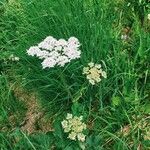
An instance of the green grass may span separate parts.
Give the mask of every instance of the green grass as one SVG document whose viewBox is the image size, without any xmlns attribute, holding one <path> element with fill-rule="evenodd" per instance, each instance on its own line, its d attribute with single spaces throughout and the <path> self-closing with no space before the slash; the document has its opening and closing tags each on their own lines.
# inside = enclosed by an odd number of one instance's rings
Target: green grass
<svg viewBox="0 0 150 150">
<path fill-rule="evenodd" d="M 47 117 L 59 123 L 69 111 L 79 115 L 83 115 L 89 127 L 86 144 L 86 150 L 132 150 L 136 149 L 140 146 L 146 150 L 148 149 L 149 143 L 142 134 L 146 134 L 148 126 L 140 128 L 138 123 L 143 123 L 141 117 L 146 123 L 148 119 L 146 119 L 150 112 L 149 90 L 150 86 L 149 82 L 150 74 L 149 65 L 150 55 L 150 21 L 147 20 L 147 14 L 150 13 L 150 7 L 147 1 L 116 0 L 112 1 L 108 0 L 44 0 L 40 1 L 30 0 L 14 0 L 8 1 L 2 0 L 0 3 L 0 11 L 1 15 L 0 22 L 1 26 L 0 41 L 0 72 L 0 145 L 1 150 L 17 150 L 21 149 L 48 150 L 54 145 L 56 149 L 73 150 L 72 144 L 75 150 L 82 149 L 77 147 L 77 143 L 67 139 L 65 135 L 61 136 L 61 141 L 58 133 L 49 132 L 45 133 L 41 131 L 30 135 L 20 130 L 20 125 L 23 120 L 27 110 L 25 102 L 19 101 L 14 93 L 14 86 L 18 85 L 30 93 L 37 93 L 39 105 Z M 58 67 L 42 70 L 41 61 L 27 55 L 26 51 L 30 46 L 35 45 L 49 35 L 59 38 L 63 38 L 67 39 L 72 36 L 77 37 L 81 43 L 81 58 L 68 64 L 63 68 Z M 101 64 L 109 77 L 95 86 L 91 86 L 82 73 L 83 68 L 90 61 Z M 122 30 L 128 27 L 130 28 L 128 41 L 121 40 Z M 131 129 L 127 137 L 119 132 L 128 124 Z M 12 62 L 7 59 L 12 53 L 20 58 L 20 62 Z M 12 126 L 8 116 L 15 115 L 15 124 Z M 54 129 L 59 130 L 58 125 L 54 123 Z M 6 131 L 3 129 L 7 127 Z"/>
</svg>

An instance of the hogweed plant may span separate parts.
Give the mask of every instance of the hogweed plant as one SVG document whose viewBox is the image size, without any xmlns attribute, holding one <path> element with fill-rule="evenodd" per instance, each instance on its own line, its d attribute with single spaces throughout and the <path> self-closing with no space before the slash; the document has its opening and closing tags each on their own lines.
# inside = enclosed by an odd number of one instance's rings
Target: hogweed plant
<svg viewBox="0 0 150 150">
<path fill-rule="evenodd" d="M 105 71 L 103 71 L 100 64 L 94 64 L 93 62 L 89 62 L 91 63 L 88 63 L 88 66 L 83 68 L 83 74 L 85 74 L 87 79 L 89 80 L 89 84 L 90 82 L 92 85 L 96 85 L 95 84 L 100 82 L 102 79 L 103 78 L 107 78 L 107 75 Z"/>
<path fill-rule="evenodd" d="M 82 142 L 86 141 L 85 140 L 86 135 L 82 132 L 85 130 L 86 130 L 86 124 L 82 122 L 83 118 L 83 116 L 77 117 L 78 116 L 73 116 L 73 115 L 68 113 L 65 120 L 64 119 L 61 123 L 65 133 L 68 133 L 68 138 L 75 141 L 77 140 Z"/>
<path fill-rule="evenodd" d="M 27 50 L 27 54 L 31 56 L 35 56 L 39 58 L 39 59 L 43 59 L 42 65 L 43 69 L 47 68 L 51 68 L 57 66 L 61 66 L 62 68 L 65 64 L 70 62 L 75 59 L 80 58 L 81 52 L 79 48 L 80 47 L 80 43 L 78 39 L 74 37 L 70 37 L 67 41 L 63 39 L 60 39 L 58 40 L 51 36 L 47 36 L 42 42 L 37 45 L 39 46 L 32 46 Z"/>
</svg>

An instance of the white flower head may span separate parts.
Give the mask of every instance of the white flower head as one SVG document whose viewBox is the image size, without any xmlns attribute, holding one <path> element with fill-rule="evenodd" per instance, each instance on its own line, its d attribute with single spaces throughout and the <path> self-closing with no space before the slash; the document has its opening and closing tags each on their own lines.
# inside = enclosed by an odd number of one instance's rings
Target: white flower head
<svg viewBox="0 0 150 150">
<path fill-rule="evenodd" d="M 55 51 L 62 52 L 63 48 L 60 44 L 58 47 L 57 45 L 54 49 Z"/>
<path fill-rule="evenodd" d="M 73 115 L 69 113 L 67 113 L 67 117 L 66 118 L 67 120 L 72 119 Z"/>
<path fill-rule="evenodd" d="M 45 38 L 45 42 L 46 41 L 52 44 L 53 45 L 55 45 L 57 41 L 57 39 L 51 36 L 49 36 Z"/>
<path fill-rule="evenodd" d="M 63 67 L 66 63 L 70 62 L 70 61 L 67 56 L 61 56 L 57 58 L 57 62 L 58 64 L 59 65 Z"/>
<path fill-rule="evenodd" d="M 68 43 L 80 44 L 79 41 L 76 37 L 71 37 L 68 39 Z"/>
<path fill-rule="evenodd" d="M 102 77 L 107 78 L 107 75 L 105 71 L 103 71 L 100 64 L 94 64 L 93 62 L 89 62 L 91 63 L 88 63 L 88 67 L 84 67 L 83 70 L 83 74 L 86 74 L 86 78 L 88 79 L 90 84 L 95 85 L 95 84 L 100 82 L 102 78 Z"/>
<path fill-rule="evenodd" d="M 89 62 L 91 63 L 88 63 L 88 65 L 90 68 L 94 67 L 94 63 L 93 62 Z"/>
<path fill-rule="evenodd" d="M 43 69 L 48 68 L 54 67 L 56 64 L 56 60 L 54 58 L 50 57 L 49 57 L 45 59 L 44 60 L 42 63 Z"/>
<path fill-rule="evenodd" d="M 27 54 L 31 56 L 38 56 L 36 55 L 42 51 L 38 48 L 40 47 L 34 46 L 30 47 L 27 51 Z"/>
<path fill-rule="evenodd" d="M 86 79 L 89 79 L 89 83 L 92 83 L 90 84 L 95 85 L 96 82 L 93 80 L 89 78 Z"/>
<path fill-rule="evenodd" d="M 101 64 L 95 64 L 95 66 L 98 70 L 99 69 L 101 68 Z"/>
<path fill-rule="evenodd" d="M 82 122 L 83 116 L 77 117 L 78 116 L 73 116 L 73 115 L 68 113 L 65 120 L 64 119 L 61 123 L 64 130 L 64 132 L 69 134 L 68 137 L 69 139 L 74 140 L 78 139 L 80 141 L 84 142 L 85 138 L 85 135 L 83 133 L 84 130 L 86 130 L 86 124 Z M 76 138 L 77 137 L 79 138 Z"/>
<path fill-rule="evenodd" d="M 48 58 L 49 54 L 49 52 L 45 50 L 41 51 L 40 51 L 36 54 L 37 58 L 38 56 L 40 60 L 41 59 Z"/>
<path fill-rule="evenodd" d="M 81 58 L 80 57 L 81 53 L 80 51 L 73 48 L 65 48 L 63 54 L 67 56 L 68 58 L 72 60 L 73 59 Z"/>
<path fill-rule="evenodd" d="M 68 137 L 68 138 L 72 140 L 76 140 L 76 133 L 75 132 L 71 132 Z"/>
<path fill-rule="evenodd" d="M 89 70 L 89 67 L 84 67 L 83 70 L 83 74 L 88 74 Z"/>
<path fill-rule="evenodd" d="M 50 50 L 50 52 L 53 48 L 49 43 L 42 41 L 42 42 L 38 44 L 38 47 L 42 49 Z"/>
<path fill-rule="evenodd" d="M 68 126 L 68 121 L 64 120 L 61 122 L 63 128 L 67 128 Z"/>
<path fill-rule="evenodd" d="M 40 44 L 39 42 L 38 46 L 39 48 L 49 50 L 51 51 L 54 47 L 56 42 L 57 42 L 57 40 L 51 36 L 46 37 Z"/>
<path fill-rule="evenodd" d="M 65 134 L 66 133 L 71 131 L 71 127 L 69 126 L 65 128 L 64 129 Z"/>
<path fill-rule="evenodd" d="M 79 141 L 84 142 L 85 140 L 85 135 L 82 133 L 78 133 L 77 137 Z"/>
<path fill-rule="evenodd" d="M 68 41 L 61 39 L 57 40 L 51 36 L 47 36 L 43 41 L 38 44 L 38 46 L 31 46 L 27 52 L 28 55 L 35 56 L 39 58 L 40 59 L 44 59 L 42 63 L 43 69 L 45 68 L 49 68 L 57 66 L 61 66 L 62 67 L 66 64 L 70 62 L 72 60 L 80 58 L 81 52 L 79 49 L 80 44 L 77 38 L 73 37 L 69 38 Z"/>
<path fill-rule="evenodd" d="M 61 47 L 67 46 L 67 41 L 63 39 L 59 39 L 56 43 L 56 46 L 63 46 Z"/>
<path fill-rule="evenodd" d="M 48 57 L 52 57 L 52 58 L 56 59 L 62 55 L 58 52 L 56 51 L 51 51 L 50 53 L 49 51 Z"/>
</svg>

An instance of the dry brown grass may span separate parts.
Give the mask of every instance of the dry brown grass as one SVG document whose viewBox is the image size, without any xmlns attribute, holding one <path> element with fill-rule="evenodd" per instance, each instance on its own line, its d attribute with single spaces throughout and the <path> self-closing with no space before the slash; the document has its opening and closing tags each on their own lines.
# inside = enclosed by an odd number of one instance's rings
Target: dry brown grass
<svg viewBox="0 0 150 150">
<path fill-rule="evenodd" d="M 16 98 L 24 103 L 27 109 L 25 116 L 20 126 L 21 126 L 21 130 L 30 134 L 37 132 L 45 132 L 52 131 L 52 124 L 51 120 L 48 120 L 45 116 L 44 111 L 40 106 L 38 101 L 37 94 L 35 93 L 30 93 L 25 90 L 21 87 L 17 85 L 18 86 L 14 86 L 13 90 Z M 12 120 L 13 116 L 11 116 L 10 118 L 10 122 Z"/>
</svg>

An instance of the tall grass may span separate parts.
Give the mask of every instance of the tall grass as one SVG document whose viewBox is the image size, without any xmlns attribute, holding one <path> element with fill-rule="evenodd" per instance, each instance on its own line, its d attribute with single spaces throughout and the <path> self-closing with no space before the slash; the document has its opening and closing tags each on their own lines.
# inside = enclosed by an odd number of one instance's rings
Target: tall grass
<svg viewBox="0 0 150 150">
<path fill-rule="evenodd" d="M 11 68 L 9 71 L 9 78 L 12 78 L 28 90 L 37 93 L 41 104 L 47 114 L 56 114 L 61 117 L 61 115 L 71 111 L 71 104 L 77 102 L 82 106 L 79 112 L 86 115 L 87 119 L 94 119 L 96 123 L 91 132 L 100 136 L 101 145 L 104 145 L 104 149 L 109 149 L 105 143 L 107 138 L 111 138 L 115 140 L 113 149 L 129 149 L 125 140 L 114 134 L 123 124 L 132 124 L 131 117 L 135 112 L 140 114 L 139 110 L 149 103 L 148 97 L 149 91 L 149 86 L 148 82 L 149 76 L 149 61 L 150 57 L 149 52 L 150 42 L 148 23 L 144 17 L 148 13 L 145 5 L 140 4 L 140 2 L 134 3 L 127 1 L 94 0 L 54 0 L 42 0 L 37 1 L 33 0 L 18 0 L 16 1 L 5 1 L 1 2 L 0 10 L 2 15 L 0 20 L 1 22 L 1 54 L 0 58 L 6 58 L 12 53 L 20 57 L 20 61 L 9 66 L 2 64 L 2 72 L 8 72 L 4 70 Z M 41 62 L 35 58 L 28 57 L 26 51 L 30 46 L 35 45 L 49 35 L 59 38 L 67 38 L 74 36 L 78 38 L 81 43 L 81 49 L 82 53 L 80 59 L 72 62 L 63 68 L 55 67 L 57 68 L 42 70 Z M 101 63 L 103 67 L 107 72 L 108 78 L 94 87 L 89 84 L 82 72 L 83 67 L 90 61 L 97 63 Z M 130 27 L 129 38 L 127 42 L 121 40 L 122 30 L 127 27 Z M 27 140 L 32 149 L 37 149 L 31 143 Z M 145 21 L 143 27 L 141 24 L 141 16 Z M 135 147 L 137 147 L 139 140 L 135 139 Z M 140 6 L 140 12 L 136 8 Z M 4 97 L 2 94 L 2 102 Z M 138 13 L 142 12 L 142 15 Z M 110 147 L 112 146 L 110 141 Z"/>
</svg>

